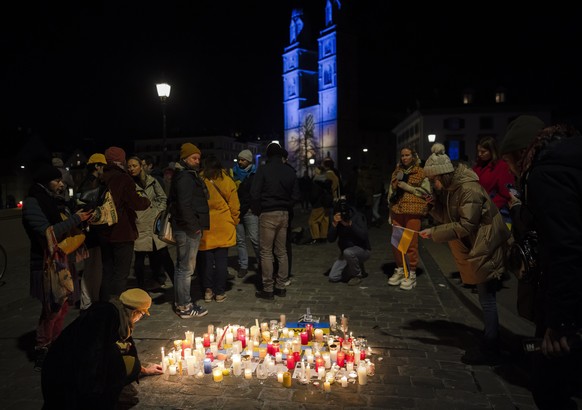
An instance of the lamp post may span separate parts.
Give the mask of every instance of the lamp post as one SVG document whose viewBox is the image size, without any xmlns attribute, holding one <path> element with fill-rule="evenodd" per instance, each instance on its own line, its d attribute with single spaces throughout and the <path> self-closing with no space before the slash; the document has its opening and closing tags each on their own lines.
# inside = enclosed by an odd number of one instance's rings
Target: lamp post
<svg viewBox="0 0 582 410">
<path fill-rule="evenodd" d="M 163 126 L 163 136 L 162 159 L 161 163 L 164 165 L 166 164 L 167 148 L 167 142 L 166 119 L 166 102 L 170 95 L 171 87 L 168 83 L 157 83 L 156 86 L 158 95 L 161 101 L 162 108 Z"/>
</svg>

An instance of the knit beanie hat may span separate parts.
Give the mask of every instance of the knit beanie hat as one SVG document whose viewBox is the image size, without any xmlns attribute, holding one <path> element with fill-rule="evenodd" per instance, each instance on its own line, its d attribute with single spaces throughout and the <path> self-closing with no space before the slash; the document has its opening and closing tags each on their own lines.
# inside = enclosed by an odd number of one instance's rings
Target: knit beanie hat
<svg viewBox="0 0 582 410">
<path fill-rule="evenodd" d="M 185 143 L 181 145 L 180 155 L 180 159 L 183 160 L 196 153 L 200 155 L 201 153 L 200 149 L 193 144 L 191 143 Z"/>
<path fill-rule="evenodd" d="M 535 116 L 527 115 L 521 115 L 515 119 L 508 125 L 505 136 L 500 147 L 500 154 L 507 154 L 528 147 L 541 129 L 545 126 L 542 120 Z"/>
<path fill-rule="evenodd" d="M 119 147 L 113 146 L 108 148 L 107 148 L 104 153 L 105 158 L 108 164 L 109 163 L 113 163 L 117 164 L 122 165 L 124 166 L 126 162 L 126 155 L 125 151 L 121 148 Z"/>
<path fill-rule="evenodd" d="M 42 162 L 36 168 L 32 176 L 34 182 L 39 183 L 43 185 L 47 185 L 51 181 L 58 179 L 62 179 L 62 174 L 60 170 L 56 167 L 50 164 Z"/>
<path fill-rule="evenodd" d="M 105 164 L 108 162 L 107 161 L 104 155 L 100 153 L 95 153 L 88 158 L 87 164 Z"/>
<path fill-rule="evenodd" d="M 267 147 L 266 151 L 266 155 L 267 157 L 278 156 L 282 156 L 282 148 L 279 144 L 275 143 L 270 143 Z"/>
<path fill-rule="evenodd" d="M 64 167 L 64 163 L 62 159 L 57 157 L 53 157 L 51 161 L 52 161 L 52 165 L 56 167 Z"/>
<path fill-rule="evenodd" d="M 434 143 L 431 149 L 432 154 L 426 161 L 424 167 L 424 172 L 425 176 L 429 177 L 437 175 L 446 174 L 454 171 L 453 165 L 450 159 L 446 154 L 444 145 L 439 143 Z"/>
<path fill-rule="evenodd" d="M 125 291 L 120 295 L 119 300 L 126 306 L 139 310 L 145 314 L 149 316 L 149 309 L 152 303 L 152 300 L 148 293 L 143 290 L 139 288 L 133 288 Z"/>
<path fill-rule="evenodd" d="M 238 158 L 247 160 L 248 162 L 252 162 L 253 158 L 253 155 L 251 151 L 247 149 L 244 149 L 246 150 L 242 150 L 238 155 Z"/>
</svg>

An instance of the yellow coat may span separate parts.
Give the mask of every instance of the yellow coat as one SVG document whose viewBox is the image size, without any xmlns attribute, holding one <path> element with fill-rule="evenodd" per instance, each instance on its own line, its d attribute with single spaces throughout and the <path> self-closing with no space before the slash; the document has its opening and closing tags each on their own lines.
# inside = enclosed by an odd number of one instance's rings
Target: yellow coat
<svg viewBox="0 0 582 410">
<path fill-rule="evenodd" d="M 207 187 L 209 194 L 208 204 L 210 212 L 210 229 L 204 231 L 200 243 L 199 250 L 206 250 L 231 247 L 236 245 L 236 227 L 239 222 L 240 212 L 240 205 L 235 182 L 224 170 L 222 177 L 216 180 L 209 180 L 202 174 L 203 179 Z"/>
</svg>

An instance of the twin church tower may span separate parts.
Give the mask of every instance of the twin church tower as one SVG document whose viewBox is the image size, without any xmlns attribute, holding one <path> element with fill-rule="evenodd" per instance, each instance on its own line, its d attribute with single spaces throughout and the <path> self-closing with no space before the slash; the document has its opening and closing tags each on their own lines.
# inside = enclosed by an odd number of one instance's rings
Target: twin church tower
<svg viewBox="0 0 582 410">
<path fill-rule="evenodd" d="M 356 159 L 361 148 L 358 140 L 357 121 L 357 82 L 355 37 L 351 36 L 349 28 L 342 18 L 346 12 L 338 0 L 327 0 L 325 8 L 325 24 L 315 42 L 310 36 L 311 30 L 300 8 L 292 11 L 289 29 L 289 44 L 283 51 L 283 80 L 284 136 L 291 163 L 302 174 L 309 166 L 310 162 L 318 165 L 327 157 L 331 157 L 339 169 L 350 166 L 349 157 Z"/>
</svg>

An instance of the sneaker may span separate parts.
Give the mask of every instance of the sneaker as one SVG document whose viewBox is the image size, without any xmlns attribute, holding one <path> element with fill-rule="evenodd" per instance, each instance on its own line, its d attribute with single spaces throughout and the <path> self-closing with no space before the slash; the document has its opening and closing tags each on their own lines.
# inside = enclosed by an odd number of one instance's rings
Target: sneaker
<svg viewBox="0 0 582 410">
<path fill-rule="evenodd" d="M 213 289 L 207 288 L 205 291 L 204 300 L 207 303 L 213 302 L 212 301 L 215 295 L 214 294 L 212 290 Z"/>
<path fill-rule="evenodd" d="M 161 289 L 166 290 L 173 288 L 173 284 L 171 282 L 167 282 L 161 285 Z"/>
<path fill-rule="evenodd" d="M 43 364 L 45 360 L 46 356 L 48 352 L 48 348 L 46 347 L 38 347 L 40 348 L 35 348 L 36 354 L 34 369 L 35 371 L 40 372 L 42 369 Z"/>
<path fill-rule="evenodd" d="M 416 285 L 416 273 L 411 271 L 409 277 L 410 278 L 403 279 L 400 284 L 400 289 L 405 290 L 412 290 Z"/>
<path fill-rule="evenodd" d="M 292 283 L 290 278 L 288 278 L 284 283 L 286 287 L 291 285 L 291 283 Z"/>
<path fill-rule="evenodd" d="M 223 295 L 215 295 L 215 301 L 218 303 L 224 302 L 227 298 L 226 294 L 221 294 Z"/>
<path fill-rule="evenodd" d="M 248 271 L 248 269 L 244 268 L 240 268 L 237 275 L 239 279 L 240 278 L 244 278 L 247 275 Z"/>
<path fill-rule="evenodd" d="M 203 307 L 192 304 L 188 304 L 190 305 L 185 309 L 180 309 L 179 307 L 176 312 L 178 316 L 184 319 L 195 317 L 200 317 L 204 316 L 208 313 L 207 309 L 203 308 Z"/>
<path fill-rule="evenodd" d="M 388 283 L 389 285 L 393 286 L 397 286 L 401 284 L 404 279 L 404 271 L 402 267 L 398 267 L 400 268 L 395 268 L 394 271 L 393 275 L 389 278 Z"/>
<path fill-rule="evenodd" d="M 348 284 L 350 286 L 356 286 L 360 284 L 362 280 L 360 276 L 353 276 L 353 277 L 349 279 Z"/>
</svg>

